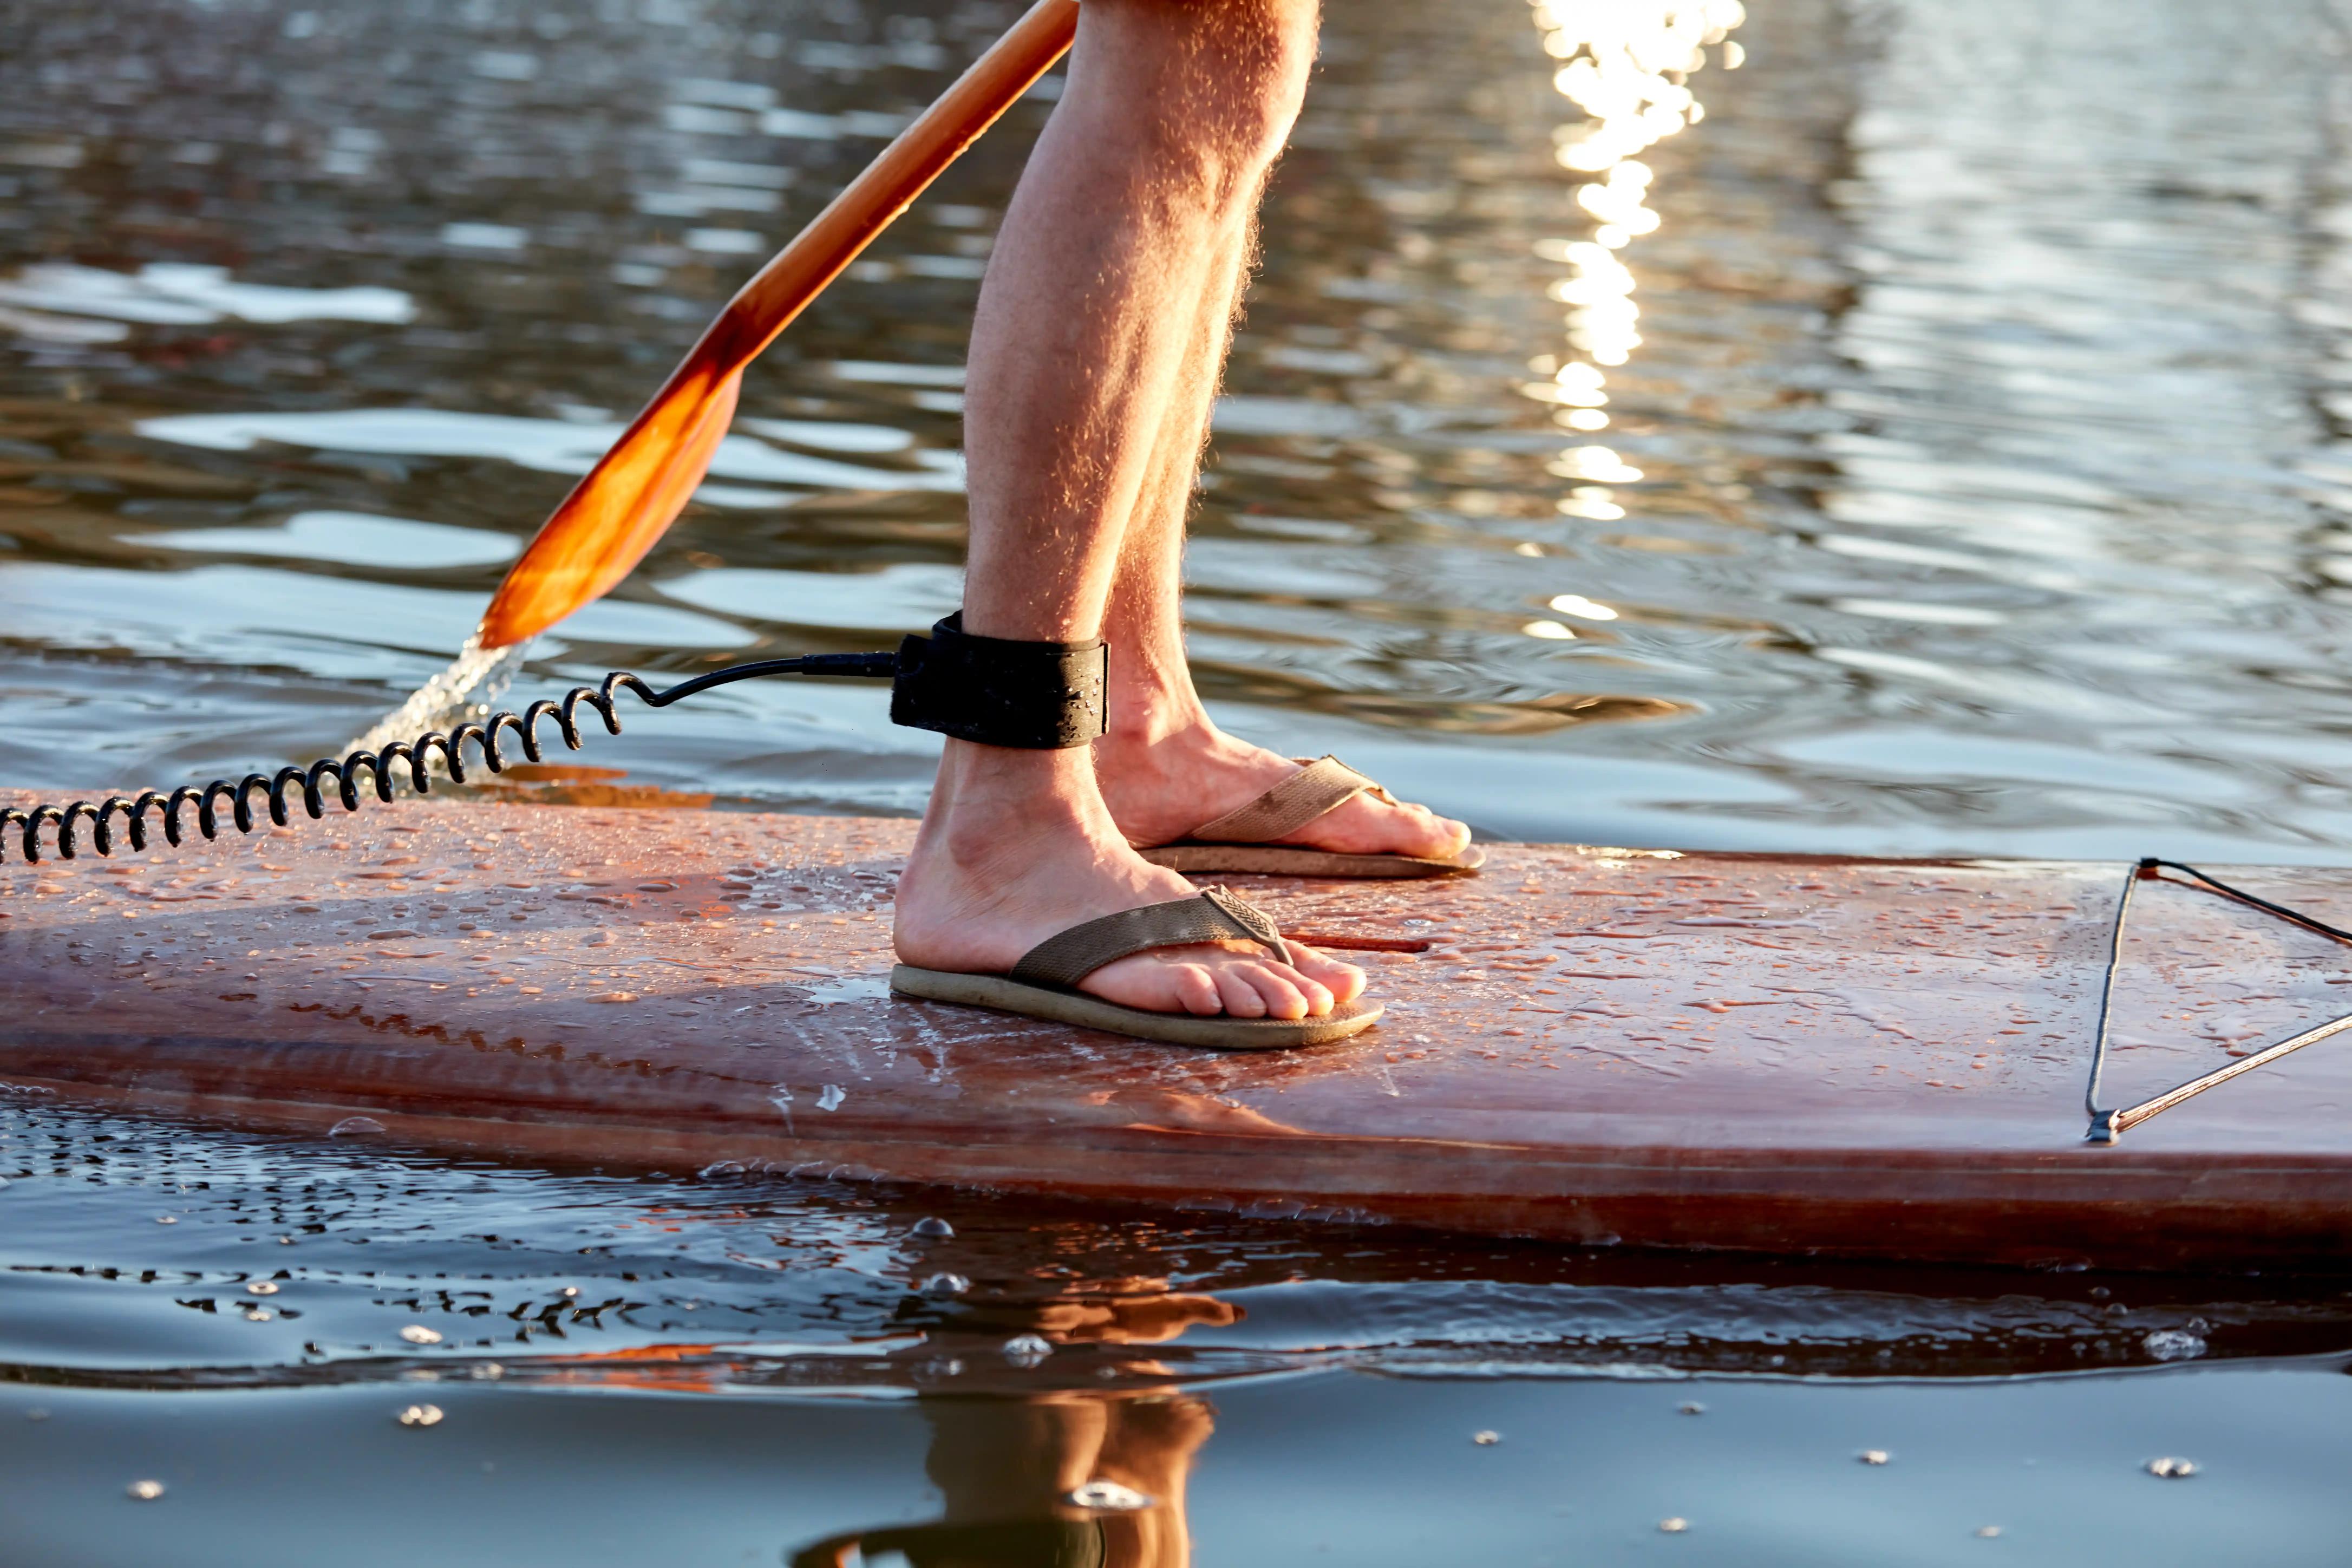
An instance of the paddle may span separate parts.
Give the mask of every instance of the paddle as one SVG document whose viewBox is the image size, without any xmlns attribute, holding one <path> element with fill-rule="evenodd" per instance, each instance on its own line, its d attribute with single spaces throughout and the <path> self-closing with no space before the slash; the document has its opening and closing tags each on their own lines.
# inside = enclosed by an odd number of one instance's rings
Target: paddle
<svg viewBox="0 0 2352 1568">
<path fill-rule="evenodd" d="M 1076 30 L 1077 0 L 1040 0 L 734 297 L 637 418 L 549 519 L 501 584 L 484 616 L 476 640 L 486 650 L 518 645 L 605 593 L 623 579 L 674 521 L 698 485 L 732 419 L 742 371 L 918 195 L 1067 50 Z"/>
</svg>

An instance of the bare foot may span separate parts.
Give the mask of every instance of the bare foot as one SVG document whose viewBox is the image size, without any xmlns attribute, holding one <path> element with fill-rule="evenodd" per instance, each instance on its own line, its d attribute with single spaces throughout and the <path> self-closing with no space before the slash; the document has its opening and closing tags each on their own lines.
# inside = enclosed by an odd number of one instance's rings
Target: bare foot
<svg viewBox="0 0 2352 1568">
<path fill-rule="evenodd" d="M 955 973 L 1005 973 L 1035 944 L 1087 920 L 1197 894 L 1185 878 L 1146 862 L 1123 839 L 1096 795 L 1086 752 L 1016 752 L 952 742 L 895 903 L 895 942 L 900 959 L 910 965 Z M 1154 950 L 1107 964 L 1082 982 L 1079 989 L 1112 1002 L 1149 1011 L 1291 1020 L 1321 1016 L 1362 994 L 1363 972 L 1292 942 L 1293 963 L 1277 963 L 1253 943 L 1201 944 Z"/>
<path fill-rule="evenodd" d="M 1299 770 L 1297 762 L 1229 736 L 1205 721 L 1150 741 L 1108 734 L 1094 745 L 1100 792 L 1122 834 L 1133 844 L 1146 847 L 1181 840 L 1193 829 L 1243 805 Z M 1276 842 L 1350 854 L 1391 854 L 1449 859 L 1469 844 L 1469 827 L 1415 804 L 1390 802 L 1363 793 Z"/>
</svg>

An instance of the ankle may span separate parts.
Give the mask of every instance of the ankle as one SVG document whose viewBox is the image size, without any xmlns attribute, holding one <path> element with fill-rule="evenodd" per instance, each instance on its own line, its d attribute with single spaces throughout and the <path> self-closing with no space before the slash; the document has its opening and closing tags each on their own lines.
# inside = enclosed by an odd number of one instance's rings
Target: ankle
<svg viewBox="0 0 2352 1568">
<path fill-rule="evenodd" d="M 1148 752 L 1215 734 L 1214 723 L 1188 683 L 1181 691 L 1163 683 L 1123 683 L 1107 694 L 1107 730 L 1098 746 L 1120 752 Z"/>
<path fill-rule="evenodd" d="M 1040 838 L 1084 838 L 1094 835 L 1107 816 L 1095 784 L 1090 759 L 1084 750 L 1032 751 L 986 747 L 950 741 L 919 838 L 960 866 L 982 868 L 1003 858 L 1010 845 L 1034 844 Z"/>
</svg>

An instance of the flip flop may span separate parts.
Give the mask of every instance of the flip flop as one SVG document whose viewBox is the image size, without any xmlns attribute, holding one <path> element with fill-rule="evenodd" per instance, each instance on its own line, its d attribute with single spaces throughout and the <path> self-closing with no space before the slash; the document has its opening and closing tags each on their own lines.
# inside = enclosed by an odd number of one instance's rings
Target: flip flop
<svg viewBox="0 0 2352 1568">
<path fill-rule="evenodd" d="M 1406 879 L 1469 874 L 1484 865 L 1485 849 L 1473 844 L 1451 859 L 1392 854 L 1355 854 L 1275 843 L 1362 793 L 1395 805 L 1394 797 L 1375 782 L 1328 754 L 1318 760 L 1297 758 L 1303 769 L 1240 807 L 1201 826 L 1181 840 L 1138 850 L 1148 861 L 1186 874 L 1256 874 L 1358 879 Z"/>
<path fill-rule="evenodd" d="M 1384 1011 L 1378 1003 L 1342 1004 L 1323 1016 L 1292 1020 L 1161 1013 L 1130 1007 L 1079 992 L 1078 982 L 1113 961 L 1152 949 L 1235 940 L 1255 942 L 1286 963 L 1289 950 L 1271 917 L 1223 889 L 1209 889 L 1192 898 L 1149 905 L 1080 923 L 1040 942 L 1003 975 L 946 972 L 899 964 L 891 972 L 892 991 L 922 999 L 984 1007 L 1160 1042 L 1226 1050 L 1277 1049 L 1324 1044 L 1355 1035 L 1374 1022 Z"/>
</svg>

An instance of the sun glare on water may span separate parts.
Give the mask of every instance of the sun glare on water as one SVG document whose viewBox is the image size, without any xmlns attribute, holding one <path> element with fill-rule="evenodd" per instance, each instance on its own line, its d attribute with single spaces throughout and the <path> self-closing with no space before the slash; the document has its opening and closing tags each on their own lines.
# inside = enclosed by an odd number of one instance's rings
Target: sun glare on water
<svg viewBox="0 0 2352 1568">
<path fill-rule="evenodd" d="M 1538 253 L 1569 268 L 1548 290 L 1550 299 L 1568 307 L 1564 322 L 1569 353 L 1538 355 L 1528 367 L 1545 379 L 1523 386 L 1528 396 L 1555 405 L 1554 421 L 1565 430 L 1586 436 L 1610 426 L 1607 371 L 1626 364 L 1641 344 L 1634 275 L 1618 254 L 1661 226 L 1659 215 L 1646 204 L 1655 174 L 1638 154 L 1704 119 L 1704 108 L 1687 83 L 1713 60 L 1727 70 L 1744 63 L 1744 50 L 1727 36 L 1746 19 L 1740 0 L 1668 3 L 1664 0 L 1538 0 L 1532 10 L 1548 54 L 1561 61 L 1552 82 L 1583 114 L 1553 132 L 1558 163 L 1581 178 L 1571 192 L 1577 216 L 1590 227 L 1582 237 L 1545 238 Z M 1639 482 L 1642 475 L 1606 447 L 1586 445 L 1563 451 L 1551 471 L 1578 482 L 1558 506 L 1562 514 L 1597 521 L 1617 521 L 1625 513 L 1610 485 Z"/>
</svg>

